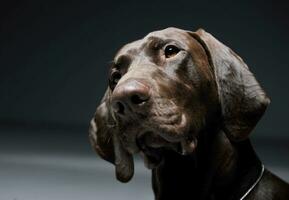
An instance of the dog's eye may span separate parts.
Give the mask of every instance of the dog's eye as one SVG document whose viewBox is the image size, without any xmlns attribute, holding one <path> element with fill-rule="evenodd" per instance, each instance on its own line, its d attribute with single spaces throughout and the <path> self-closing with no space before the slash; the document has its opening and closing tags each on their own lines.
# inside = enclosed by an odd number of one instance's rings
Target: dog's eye
<svg viewBox="0 0 289 200">
<path fill-rule="evenodd" d="M 112 89 L 116 86 L 118 82 L 121 78 L 121 73 L 117 71 L 113 71 L 110 78 L 110 85 Z"/>
<path fill-rule="evenodd" d="M 165 57 L 168 58 L 175 56 L 180 50 L 179 48 L 173 45 L 168 45 L 167 47 L 166 45 L 165 52 Z"/>
</svg>

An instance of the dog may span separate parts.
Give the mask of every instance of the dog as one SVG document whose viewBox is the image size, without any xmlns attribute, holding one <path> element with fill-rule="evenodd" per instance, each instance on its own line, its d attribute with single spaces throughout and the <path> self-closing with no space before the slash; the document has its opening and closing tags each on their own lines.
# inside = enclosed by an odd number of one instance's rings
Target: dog
<svg viewBox="0 0 289 200">
<path fill-rule="evenodd" d="M 133 155 L 138 153 L 143 157 L 146 167 L 152 170 L 152 185 L 156 200 L 166 200 L 173 199 L 177 200 L 192 199 L 221 200 L 250 199 L 259 200 L 289 200 L 289 185 L 266 169 L 254 151 L 249 139 L 250 134 L 265 111 L 270 101 L 248 67 L 238 55 L 203 29 L 194 32 L 173 28 L 168 28 L 163 30 L 152 32 L 143 38 L 123 46 L 117 53 L 110 67 L 109 85 L 90 123 L 89 136 L 93 148 L 101 158 L 114 164 L 117 179 L 122 182 L 128 182 L 132 177 L 134 173 Z"/>
</svg>

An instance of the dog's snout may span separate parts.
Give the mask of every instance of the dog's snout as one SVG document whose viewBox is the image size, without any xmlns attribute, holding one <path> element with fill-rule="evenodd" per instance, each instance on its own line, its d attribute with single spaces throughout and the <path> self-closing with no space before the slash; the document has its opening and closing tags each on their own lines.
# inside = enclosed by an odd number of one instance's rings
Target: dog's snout
<svg viewBox="0 0 289 200">
<path fill-rule="evenodd" d="M 146 84 L 136 80 L 132 79 L 124 82 L 117 86 L 113 92 L 112 97 L 112 103 L 113 111 L 117 114 L 121 115 L 125 115 L 128 112 L 133 112 L 139 110 L 143 105 L 147 103 L 150 97 L 150 87 Z"/>
</svg>

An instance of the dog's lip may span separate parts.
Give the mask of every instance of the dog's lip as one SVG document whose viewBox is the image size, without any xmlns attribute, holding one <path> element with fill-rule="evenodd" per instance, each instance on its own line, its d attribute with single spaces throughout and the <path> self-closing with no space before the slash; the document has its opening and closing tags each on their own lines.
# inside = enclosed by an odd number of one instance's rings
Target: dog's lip
<svg viewBox="0 0 289 200">
<path fill-rule="evenodd" d="M 184 138 L 187 133 L 187 118 L 185 113 L 174 113 L 172 120 L 167 123 L 166 122 L 163 117 L 160 118 L 164 123 L 156 118 L 152 117 L 149 121 L 145 120 L 142 127 L 138 122 L 139 126 L 129 130 L 124 131 L 125 138 L 131 138 L 129 139 L 123 139 L 124 145 L 128 152 L 132 154 L 137 154 L 143 151 L 143 152 L 152 150 L 160 148 L 170 149 L 177 152 L 180 152 L 180 148 L 178 147 L 181 142 Z"/>
<path fill-rule="evenodd" d="M 184 136 L 187 132 L 187 118 L 185 114 L 184 113 L 179 117 L 181 118 L 179 123 L 175 124 L 162 124 L 158 125 L 159 133 L 159 135 L 167 141 L 172 143 L 176 143 L 181 141 Z"/>
</svg>

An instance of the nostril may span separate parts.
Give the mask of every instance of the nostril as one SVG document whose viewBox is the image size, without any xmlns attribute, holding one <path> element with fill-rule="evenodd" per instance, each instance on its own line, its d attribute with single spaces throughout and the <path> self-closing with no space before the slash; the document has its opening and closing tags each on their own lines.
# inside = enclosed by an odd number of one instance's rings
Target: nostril
<svg viewBox="0 0 289 200">
<path fill-rule="evenodd" d="M 125 107 L 124 106 L 121 102 L 117 102 L 113 104 L 113 111 L 116 113 L 120 114 L 124 114 Z"/>
<path fill-rule="evenodd" d="M 132 95 L 131 98 L 131 102 L 134 104 L 138 105 L 142 104 L 148 100 L 148 98 L 144 96 L 136 95 Z"/>
<path fill-rule="evenodd" d="M 144 108 L 148 103 L 150 99 L 151 95 L 150 88 L 151 87 L 146 84 L 141 82 L 133 79 L 131 79 L 123 82 L 117 85 L 112 94 L 111 99 L 111 110 L 117 115 L 122 115 L 119 117 L 124 118 L 129 117 L 129 115 L 132 112 L 138 111 L 138 109 Z M 139 113 L 143 112 L 143 109 L 138 112 Z"/>
</svg>

